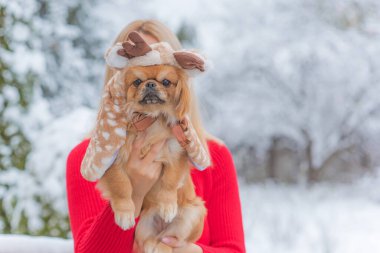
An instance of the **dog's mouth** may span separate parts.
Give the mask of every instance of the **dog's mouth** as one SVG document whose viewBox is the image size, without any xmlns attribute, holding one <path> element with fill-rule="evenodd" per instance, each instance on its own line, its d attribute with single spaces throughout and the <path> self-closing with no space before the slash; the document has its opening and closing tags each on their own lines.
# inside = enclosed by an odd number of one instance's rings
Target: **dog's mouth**
<svg viewBox="0 0 380 253">
<path fill-rule="evenodd" d="M 165 103 L 165 101 L 158 97 L 156 94 L 148 93 L 149 94 L 145 95 L 141 101 L 138 102 L 141 104 L 161 104 Z"/>
</svg>

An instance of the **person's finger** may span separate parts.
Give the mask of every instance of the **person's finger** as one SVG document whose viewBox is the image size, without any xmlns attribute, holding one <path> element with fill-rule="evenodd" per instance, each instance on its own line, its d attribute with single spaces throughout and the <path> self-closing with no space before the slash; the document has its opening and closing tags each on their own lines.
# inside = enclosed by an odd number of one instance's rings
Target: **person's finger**
<svg viewBox="0 0 380 253">
<path fill-rule="evenodd" d="M 166 236 L 161 239 L 161 241 L 171 247 L 176 248 L 182 247 L 186 244 L 185 243 L 184 241 L 180 241 L 175 237 L 170 236 Z"/>
<path fill-rule="evenodd" d="M 146 156 L 143 160 L 146 163 L 150 163 L 154 161 L 157 157 L 160 151 L 164 145 L 166 141 L 167 140 L 162 140 L 152 145 L 151 148 Z"/>
</svg>

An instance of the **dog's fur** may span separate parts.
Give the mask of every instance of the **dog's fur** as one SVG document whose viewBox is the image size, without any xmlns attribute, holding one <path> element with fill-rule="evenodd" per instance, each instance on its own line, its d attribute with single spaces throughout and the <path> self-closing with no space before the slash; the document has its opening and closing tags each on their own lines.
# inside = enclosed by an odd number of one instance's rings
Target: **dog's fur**
<svg viewBox="0 0 380 253">
<path fill-rule="evenodd" d="M 167 65 L 154 65 L 156 66 L 134 67 L 127 68 L 121 73 L 124 79 L 126 99 L 129 112 L 139 112 L 158 118 L 146 131 L 145 142 L 142 149 L 141 157 L 145 156 L 149 151 L 152 145 L 165 139 L 166 141 L 156 161 L 162 162 L 163 166 L 161 176 L 144 198 L 142 210 L 135 234 L 135 242 L 138 248 L 144 252 L 151 253 L 172 252 L 171 248 L 159 241 L 164 236 L 174 236 L 183 241 L 194 242 L 201 236 L 206 210 L 202 200 L 196 196 L 190 174 L 190 166 L 186 152 L 178 143 L 169 126 L 189 113 L 190 107 L 190 94 L 187 74 L 182 69 Z M 128 131 L 125 144 L 121 148 L 115 161 L 98 182 L 97 187 L 105 198 L 109 200 L 115 215 L 115 221 L 122 229 L 127 229 L 133 226 L 135 209 L 132 199 L 132 187 L 128 174 L 128 170 L 125 166 L 128 160 L 128 156 L 131 152 L 137 132 Z M 155 96 L 147 102 L 144 98 L 149 91 Z M 149 90 L 145 84 L 153 83 L 155 88 Z M 164 79 L 170 80 L 170 85 L 166 86 L 162 83 Z M 138 78 L 142 81 L 139 85 L 133 84 Z"/>
</svg>

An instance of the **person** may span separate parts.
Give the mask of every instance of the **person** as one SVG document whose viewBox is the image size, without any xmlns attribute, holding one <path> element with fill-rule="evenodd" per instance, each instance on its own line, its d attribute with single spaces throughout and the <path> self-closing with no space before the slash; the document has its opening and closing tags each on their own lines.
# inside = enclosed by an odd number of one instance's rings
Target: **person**
<svg viewBox="0 0 380 253">
<path fill-rule="evenodd" d="M 199 132 L 199 136 L 203 138 L 207 143 L 213 165 L 203 171 L 192 168 L 191 175 L 195 188 L 196 194 L 204 200 L 207 211 L 203 232 L 199 240 L 193 244 L 179 241 L 174 237 L 165 237 L 160 240 L 173 248 L 173 253 L 240 253 L 245 252 L 245 247 L 241 208 L 236 171 L 230 151 L 220 140 L 206 132 L 202 127 L 196 104 L 196 99 L 192 99 L 192 109 L 191 116 L 194 126 Z M 102 199 L 100 193 L 95 187 L 96 183 L 87 181 L 81 176 L 80 169 L 81 163 L 89 143 L 89 138 L 85 138 L 82 142 L 72 149 L 68 156 L 67 161 L 66 181 L 70 223 L 74 241 L 75 253 L 82 253 L 86 252 L 95 253 L 101 252 L 124 253 L 132 252 L 134 240 L 135 227 L 124 231 L 117 226 L 114 221 L 114 214 L 108 201 Z M 144 197 L 159 177 L 163 164 L 154 161 L 162 143 L 156 143 L 151 149 L 149 154 L 142 160 L 137 156 L 131 155 L 126 167 L 133 186 L 133 198 L 136 208 L 135 217 L 138 224 L 141 208 Z M 175 50 L 181 49 L 181 45 L 177 37 L 163 24 L 156 20 L 138 20 L 126 26 L 113 43 L 125 41 L 131 31 L 138 31 L 148 44 L 166 40 Z M 133 149 L 139 154 L 143 140 L 143 133 L 136 138 Z M 114 70 L 107 67 L 105 77 L 105 84 L 111 78 Z"/>
</svg>

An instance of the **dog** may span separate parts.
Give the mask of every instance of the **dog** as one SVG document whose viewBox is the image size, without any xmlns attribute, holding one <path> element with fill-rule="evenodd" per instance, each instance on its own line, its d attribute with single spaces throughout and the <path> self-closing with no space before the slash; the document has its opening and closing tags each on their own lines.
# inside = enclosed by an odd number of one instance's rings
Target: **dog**
<svg viewBox="0 0 380 253">
<path fill-rule="evenodd" d="M 202 200 L 196 196 L 193 184 L 190 175 L 190 166 L 186 152 L 179 143 L 169 127 L 175 123 L 177 119 L 181 119 L 190 111 L 188 78 L 183 70 L 173 66 L 163 65 L 155 65 L 157 66 L 131 67 L 125 70 L 125 86 L 128 106 L 130 111 L 141 113 L 156 120 L 146 130 L 145 142 L 142 149 L 141 158 L 146 155 L 152 145 L 166 139 L 166 143 L 161 151 L 157 160 L 163 164 L 162 174 L 158 181 L 144 198 L 140 220 L 136 228 L 135 239 L 139 247 L 143 248 L 145 252 L 151 252 L 155 249 L 159 252 L 170 252 L 170 248 L 159 241 L 165 235 L 175 236 L 180 240 L 194 242 L 199 238 L 203 229 L 203 224 L 206 211 Z M 134 206 L 131 196 L 133 190 L 125 166 L 132 148 L 132 144 L 136 137 L 138 131 L 130 126 L 125 144 L 121 148 L 116 159 L 112 165 L 98 181 L 97 187 L 102 193 L 103 197 L 109 200 L 115 215 L 115 221 L 122 229 L 128 229 L 134 225 Z"/>
<path fill-rule="evenodd" d="M 147 253 L 155 252 L 160 253 L 172 252 L 172 248 L 161 242 L 163 236 L 175 236 L 179 241 L 194 242 L 200 237 L 203 230 L 204 219 L 207 211 L 201 198 L 196 196 L 190 173 L 191 166 L 189 159 L 196 165 L 210 165 L 210 159 L 206 147 L 200 142 L 189 118 L 191 94 L 189 85 L 189 77 L 193 71 L 204 71 L 203 60 L 194 53 L 186 52 L 174 52 L 167 43 L 159 43 L 148 46 L 137 33 L 131 33 L 128 43 L 118 44 L 107 52 L 106 62 L 118 70 L 107 84 L 103 98 L 103 103 L 98 115 L 98 123 L 83 160 L 81 170 L 83 177 L 90 181 L 98 180 L 97 187 L 105 199 L 109 200 L 115 215 L 115 221 L 119 227 L 125 230 L 134 226 L 134 219 L 135 208 L 132 199 L 132 188 L 126 165 L 138 132 L 144 130 L 146 134 L 140 156 L 144 158 L 153 144 L 166 140 L 156 160 L 163 165 L 160 177 L 144 198 L 140 218 L 135 230 L 135 249 Z M 110 58 L 124 56 L 128 61 L 122 58 Z"/>
</svg>

